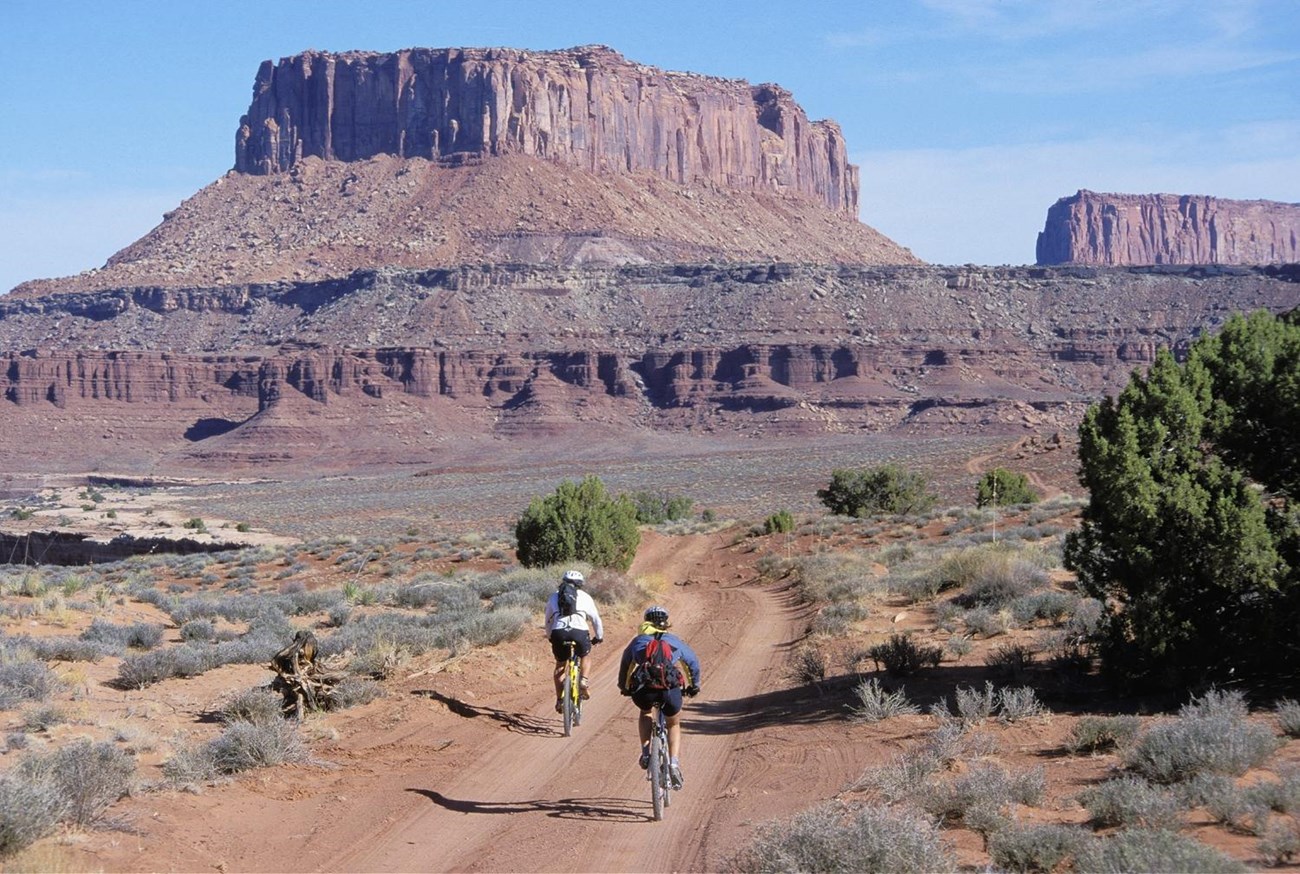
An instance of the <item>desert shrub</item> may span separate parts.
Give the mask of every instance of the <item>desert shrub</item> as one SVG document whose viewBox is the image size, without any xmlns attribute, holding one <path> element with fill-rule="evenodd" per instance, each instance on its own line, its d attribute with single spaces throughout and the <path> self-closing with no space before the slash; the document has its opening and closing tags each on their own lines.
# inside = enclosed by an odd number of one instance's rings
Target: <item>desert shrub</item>
<svg viewBox="0 0 1300 874">
<path fill-rule="evenodd" d="M 914 715 L 920 713 L 920 708 L 908 700 L 902 688 L 892 692 L 885 689 L 877 678 L 871 678 L 857 685 L 853 691 L 859 702 L 856 706 L 851 706 L 852 717 L 855 721 L 874 722 L 900 715 Z"/>
<path fill-rule="evenodd" d="M 997 691 L 991 682 L 986 682 L 982 690 L 971 687 L 959 686 L 954 690 L 954 709 L 950 712 L 962 722 L 968 724 L 976 723 L 989 718 L 996 712 L 998 700 Z"/>
<path fill-rule="evenodd" d="M 1029 687 L 1018 687 L 1014 688 L 1003 688 L 998 691 L 998 716 L 1001 721 L 1011 723 L 1044 715 L 1047 711 L 1046 707 L 1040 702 L 1034 689 Z"/>
<path fill-rule="evenodd" d="M 973 643 L 969 637 L 961 635 L 955 635 L 945 642 L 944 647 L 953 657 L 958 659 L 970 653 L 973 648 Z"/>
<path fill-rule="evenodd" d="M 181 626 L 179 634 L 183 641 L 198 641 L 203 642 L 212 641 L 216 636 L 216 626 L 208 619 L 195 619 L 185 623 Z"/>
<path fill-rule="evenodd" d="M 750 843 L 727 861 L 725 869 L 734 872 L 785 872 L 798 871 L 835 872 L 881 872 L 885 874 L 901 874 L 915 872 L 949 872 L 957 870 L 951 847 L 946 845 L 933 822 L 909 810 L 890 807 L 866 806 L 854 810 L 835 805 L 828 805 L 804 812 L 788 820 L 766 824 L 758 829 Z"/>
<path fill-rule="evenodd" d="M 224 724 L 231 724 L 242 721 L 255 724 L 283 719 L 284 697 L 264 687 L 259 687 L 235 694 L 221 705 L 218 712 L 219 717 Z"/>
<path fill-rule="evenodd" d="M 657 525 L 686 518 L 690 515 L 693 504 L 693 500 L 684 496 L 671 494 L 664 490 L 639 490 L 630 494 L 629 498 L 635 508 L 637 522 L 641 524 Z"/>
<path fill-rule="evenodd" d="M 1019 597 L 1010 603 L 1009 608 L 1013 617 L 1019 625 L 1025 626 L 1039 620 L 1044 620 L 1053 624 L 1060 623 L 1072 614 L 1078 604 L 1079 600 L 1076 596 L 1063 592 L 1051 590 L 1030 593 Z"/>
<path fill-rule="evenodd" d="M 1082 846 L 1076 858 L 1074 870 L 1078 874 L 1124 874 L 1128 872 L 1183 872 L 1187 874 L 1244 874 L 1248 869 L 1241 863 L 1200 842 L 1168 830 L 1128 829 L 1104 838 L 1095 838 Z"/>
<path fill-rule="evenodd" d="M 990 813 L 1001 813 L 1012 802 L 1028 805 L 1040 803 L 1045 787 L 1045 776 L 1041 768 L 1014 775 L 997 765 L 985 762 L 977 762 L 964 772 L 950 779 L 928 783 L 918 793 L 917 802 L 927 813 L 945 820 L 958 820 L 966 818 L 972 811 L 979 811 L 981 816 L 987 818 Z"/>
<path fill-rule="evenodd" d="M 1266 726 L 1248 722 L 1244 696 L 1238 691 L 1226 692 L 1211 690 L 1203 698 L 1195 699 L 1182 707 L 1177 718 L 1152 727 L 1125 751 L 1123 758 L 1126 766 L 1155 782 L 1170 783 L 1189 780 L 1201 773 L 1217 773 L 1239 776 L 1249 768 L 1261 764 L 1278 748 L 1278 740 Z"/>
<path fill-rule="evenodd" d="M 385 695 L 384 687 L 379 683 L 364 677 L 348 676 L 335 685 L 331 691 L 330 702 L 331 709 L 344 709 L 365 704 Z"/>
<path fill-rule="evenodd" d="M 346 603 L 339 603 L 330 608 L 327 620 L 329 625 L 335 628 L 339 628 L 345 625 L 348 621 L 351 615 L 352 609 L 351 605 Z"/>
<path fill-rule="evenodd" d="M 976 607 L 963 613 L 961 618 L 967 629 L 973 635 L 977 635 L 989 638 L 1005 633 L 1008 629 L 1010 616 L 1006 613 L 992 611 L 985 607 Z"/>
<path fill-rule="evenodd" d="M 589 573 L 584 587 L 598 603 L 618 605 L 623 604 L 642 604 L 649 596 L 647 590 L 633 578 L 622 572 L 604 568 L 596 568 Z M 555 585 L 553 580 L 547 580 L 547 589 L 534 603 L 543 603 Z M 503 606 L 498 598 L 494 603 L 494 608 Z M 558 571 L 555 580 L 559 577 Z"/>
<path fill-rule="evenodd" d="M 1300 815 L 1300 771 L 1293 768 L 1283 772 L 1279 780 L 1262 780 L 1245 788 L 1243 794 L 1247 804 L 1273 810 L 1283 814 Z"/>
<path fill-rule="evenodd" d="M 1119 826 L 1177 830 L 1182 824 L 1183 812 L 1180 800 L 1167 789 L 1153 785 L 1144 779 L 1129 775 L 1103 782 L 1080 793 L 1079 801 L 1088 812 L 1092 822 L 1101 827 Z"/>
<path fill-rule="evenodd" d="M 795 520 L 791 513 L 787 510 L 783 509 L 767 517 L 764 522 L 764 533 L 769 535 L 775 533 L 788 533 L 793 531 L 795 526 Z"/>
<path fill-rule="evenodd" d="M 143 688 L 166 679 L 199 676 L 220 663 L 218 649 L 214 647 L 187 644 L 159 650 L 149 651 L 124 657 L 118 669 L 117 682 L 122 688 Z"/>
<path fill-rule="evenodd" d="M 636 518 L 636 508 L 626 496 L 611 499 L 599 477 L 589 475 L 579 483 L 564 480 L 550 497 L 534 499 L 518 520 L 515 528 L 516 552 L 521 565 L 532 567 L 575 561 L 586 561 L 596 566 L 625 570 L 630 566 L 640 539 Z"/>
<path fill-rule="evenodd" d="M 811 624 L 810 632 L 831 635 L 840 635 L 848 633 L 852 628 L 853 624 L 869 617 L 871 611 L 866 606 L 855 601 L 842 601 L 829 604 L 820 609 Z"/>
<path fill-rule="evenodd" d="M 1275 703 L 1275 710 L 1279 722 L 1279 726 L 1285 736 L 1293 738 L 1300 738 L 1300 703 L 1292 699 L 1282 699 Z"/>
<path fill-rule="evenodd" d="M 998 466 L 984 474 L 977 485 L 976 502 L 977 507 L 1000 506 L 1036 503 L 1039 499 L 1029 483 L 1027 476 Z"/>
<path fill-rule="evenodd" d="M 1040 824 L 1024 826 L 1013 826 L 990 834 L 987 849 L 994 866 L 999 870 L 1021 874 L 1033 872 L 1049 874 L 1064 862 L 1074 857 L 1089 838 L 1089 834 L 1075 826 L 1052 824 Z"/>
<path fill-rule="evenodd" d="M 833 471 L 830 484 L 817 492 L 817 496 L 832 513 L 859 518 L 878 515 L 904 515 L 925 513 L 935 505 L 938 497 L 929 491 L 929 484 L 924 475 L 907 471 L 894 463 L 877 467 L 858 469 L 838 469 Z"/>
<path fill-rule="evenodd" d="M 1033 589 L 1048 584 L 1048 579 L 1044 571 L 1035 564 L 1008 553 L 999 551 L 990 554 L 977 576 L 965 586 L 956 601 L 966 607 L 983 607 L 1000 610 L 1007 607 Z"/>
<path fill-rule="evenodd" d="M 786 671 L 787 675 L 798 682 L 810 685 L 816 685 L 825 680 L 827 669 L 826 656 L 820 648 L 813 645 L 804 645 L 795 650 L 788 661 Z"/>
<path fill-rule="evenodd" d="M 867 597 L 881 590 L 882 584 L 873 575 L 874 558 L 871 554 L 859 551 L 817 553 L 797 559 L 789 565 L 796 590 L 803 602 L 814 604 L 843 602 Z M 774 571 L 786 567 L 779 559 L 774 559 Z"/>
<path fill-rule="evenodd" d="M 888 591 L 901 597 L 909 604 L 931 600 L 947 587 L 941 574 L 930 563 L 920 566 L 904 565 L 893 568 L 885 582 Z"/>
<path fill-rule="evenodd" d="M 34 708 L 23 715 L 23 730 L 31 732 L 46 731 L 51 727 L 68 722 L 70 717 L 66 709 L 58 705 L 45 705 Z"/>
<path fill-rule="evenodd" d="M 985 658 L 985 664 L 990 667 L 994 675 L 1012 679 L 1020 679 L 1034 663 L 1035 654 L 1033 648 L 1027 644 L 1017 643 L 1006 643 L 992 650 Z"/>
<path fill-rule="evenodd" d="M 60 685 L 56 675 L 44 662 L 38 661 L 22 653 L 12 656 L 6 656 L 0 663 L 0 709 L 10 709 L 25 701 L 42 701 L 49 697 Z"/>
<path fill-rule="evenodd" d="M 866 655 L 876 663 L 877 667 L 897 676 L 911 676 L 926 667 L 938 667 L 942 658 L 942 650 L 938 647 L 918 645 L 906 634 L 893 634 L 886 642 L 874 645 L 868 648 Z"/>
<path fill-rule="evenodd" d="M 1291 862 L 1300 854 L 1300 826 L 1293 822 L 1284 822 L 1276 819 L 1270 821 L 1263 829 L 1257 847 L 1267 864 L 1274 867 Z"/>
<path fill-rule="evenodd" d="M 82 640 L 78 638 L 66 636 L 48 637 L 30 637 L 26 635 L 10 639 L 19 647 L 28 651 L 37 659 L 45 661 L 96 662 L 107 655 L 119 655 L 123 648 L 114 644 Z"/>
<path fill-rule="evenodd" d="M 54 831 L 70 805 L 58 786 L 47 780 L 32 780 L 15 773 L 2 773 L 0 777 L 0 857 L 11 856 Z"/>
<path fill-rule="evenodd" d="M 79 636 L 82 640 L 113 645 L 123 648 L 133 648 L 147 650 L 154 648 L 161 642 L 164 632 L 163 626 L 153 623 L 136 623 L 128 625 L 120 625 L 96 618 Z"/>
<path fill-rule="evenodd" d="M 259 723 L 237 721 L 229 724 L 221 735 L 202 744 L 184 748 L 163 764 L 163 773 L 175 783 L 205 782 L 223 774 L 232 774 L 256 768 L 308 761 L 308 753 L 293 723 L 281 719 Z"/>
<path fill-rule="evenodd" d="M 1136 736 L 1141 726 L 1141 720 L 1137 716 L 1119 715 L 1117 716 L 1085 716 L 1075 724 L 1065 745 L 1071 754 L 1104 752 L 1130 744 Z"/>
<path fill-rule="evenodd" d="M 16 770 L 26 780 L 37 783 L 47 782 L 58 790 L 66 805 L 59 818 L 78 826 L 89 826 L 98 821 L 110 805 L 130 792 L 135 779 L 136 765 L 133 759 L 110 743 L 79 740 L 41 756 L 29 758 L 19 763 Z"/>
</svg>

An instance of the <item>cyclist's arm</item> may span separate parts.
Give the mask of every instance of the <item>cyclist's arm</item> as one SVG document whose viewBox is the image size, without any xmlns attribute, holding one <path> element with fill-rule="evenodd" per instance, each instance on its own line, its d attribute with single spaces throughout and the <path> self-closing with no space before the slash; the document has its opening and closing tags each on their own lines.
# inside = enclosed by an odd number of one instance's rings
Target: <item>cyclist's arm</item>
<svg viewBox="0 0 1300 874">
<path fill-rule="evenodd" d="M 692 648 L 684 642 L 680 642 L 680 647 L 677 651 L 680 660 L 686 668 L 686 686 L 701 687 L 702 675 L 699 660 Z"/>
<path fill-rule="evenodd" d="M 545 611 L 543 634 L 548 637 L 553 626 L 558 610 L 558 599 L 553 595 L 548 599 Z"/>
<path fill-rule="evenodd" d="M 623 652 L 617 677 L 617 681 L 618 689 L 622 692 L 627 691 L 627 687 L 628 677 L 631 671 L 633 662 L 635 641 L 627 646 Z"/>
</svg>

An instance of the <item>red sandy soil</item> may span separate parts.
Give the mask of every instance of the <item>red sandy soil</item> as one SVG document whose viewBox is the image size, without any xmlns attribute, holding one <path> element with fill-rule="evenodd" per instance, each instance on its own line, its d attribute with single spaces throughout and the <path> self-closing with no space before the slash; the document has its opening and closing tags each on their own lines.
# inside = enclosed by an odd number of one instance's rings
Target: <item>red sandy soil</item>
<svg viewBox="0 0 1300 874">
<path fill-rule="evenodd" d="M 685 782 L 662 822 L 652 821 L 648 784 L 636 764 L 635 709 L 616 693 L 614 676 L 620 648 L 634 633 L 640 606 L 606 617 L 608 643 L 596 650 L 595 691 L 579 728 L 566 740 L 552 706 L 549 651 L 540 633 L 447 662 L 414 666 L 388 685 L 389 695 L 360 708 L 310 717 L 304 727 L 315 762 L 253 771 L 193 794 L 174 790 L 151 791 L 119 803 L 111 812 L 126 828 L 54 839 L 58 870 L 168 871 L 717 871 L 760 824 L 844 795 L 861 775 L 922 741 L 935 727 L 934 716 L 898 717 L 868 726 L 844 719 L 846 677 L 819 688 L 799 684 L 785 670 L 793 649 L 802 642 L 808 618 L 782 584 L 760 581 L 754 564 L 776 541 L 757 549 L 731 532 L 671 537 L 647 533 L 631 573 L 649 584 L 672 612 L 675 629 L 696 648 L 704 667 L 703 693 L 687 705 L 683 755 Z M 1048 790 L 1040 807 L 1016 811 L 1022 821 L 1082 822 L 1087 816 L 1074 799 L 1080 790 L 1115 773 L 1115 756 L 1066 756 L 1060 748 L 1081 710 L 1008 726 L 992 723 L 983 728 L 998 744 L 995 760 L 1014 773 L 1043 766 Z M 153 715 L 155 733 L 196 728 L 208 702 L 269 679 L 265 669 L 242 665 L 132 693 L 92 690 L 88 699 Z M 1259 868 L 1255 838 L 1231 833 L 1192 817 L 1187 832 Z M 884 608 L 871 617 L 872 634 L 934 628 L 926 608 Z M 990 863 L 979 836 L 964 828 L 946 829 L 964 870 L 984 870 Z M 978 650 L 926 683 L 981 685 L 986 672 Z M 1300 761 L 1294 742 L 1278 753 L 1279 767 Z M 804 551 L 809 544 L 787 541 L 787 548 Z"/>
</svg>

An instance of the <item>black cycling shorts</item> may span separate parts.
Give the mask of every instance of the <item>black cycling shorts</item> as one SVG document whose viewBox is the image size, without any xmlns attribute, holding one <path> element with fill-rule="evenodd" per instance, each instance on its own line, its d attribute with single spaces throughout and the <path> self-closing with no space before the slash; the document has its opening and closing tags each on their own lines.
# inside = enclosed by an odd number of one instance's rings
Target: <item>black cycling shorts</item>
<svg viewBox="0 0 1300 874">
<path fill-rule="evenodd" d="M 551 632 L 550 639 L 554 656 L 557 662 L 565 660 L 568 655 L 567 641 L 573 641 L 576 645 L 577 654 L 581 657 L 587 656 L 591 651 L 592 646 L 589 631 L 577 629 L 556 629 Z"/>
<path fill-rule="evenodd" d="M 681 711 L 683 704 L 683 691 L 681 687 L 662 690 L 642 689 L 632 693 L 632 701 L 643 711 L 647 711 L 657 704 L 661 704 L 664 714 L 669 717 L 674 716 Z"/>
</svg>

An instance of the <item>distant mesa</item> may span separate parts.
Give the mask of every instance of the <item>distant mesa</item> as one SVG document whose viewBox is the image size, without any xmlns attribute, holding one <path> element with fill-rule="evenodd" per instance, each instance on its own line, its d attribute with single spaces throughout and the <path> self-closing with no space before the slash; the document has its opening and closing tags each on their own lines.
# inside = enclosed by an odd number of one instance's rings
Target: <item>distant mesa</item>
<svg viewBox="0 0 1300 874">
<path fill-rule="evenodd" d="M 1080 190 L 1073 196 L 1060 199 L 1049 209 L 1044 230 L 1038 235 L 1036 258 L 1038 265 L 1098 265 L 1121 266 L 1166 265 L 1264 265 L 1300 262 L 1300 204 L 1258 200 L 1233 200 L 1204 196 L 1164 194 L 1109 194 Z"/>
<path fill-rule="evenodd" d="M 149 234 L 112 256 L 103 268 L 63 279 L 29 281 L 14 291 L 18 297 L 135 287 L 182 288 L 331 280 L 368 268 L 430 269 L 469 264 L 518 263 L 559 266 L 689 263 L 805 262 L 876 265 L 920 265 L 914 254 L 858 220 L 859 176 L 835 121 L 811 121 L 789 92 L 776 85 L 666 71 L 629 61 L 605 46 L 554 50 L 416 48 L 390 53 L 309 51 L 260 66 L 249 111 L 239 121 L 234 169 L 181 204 Z"/>
</svg>

